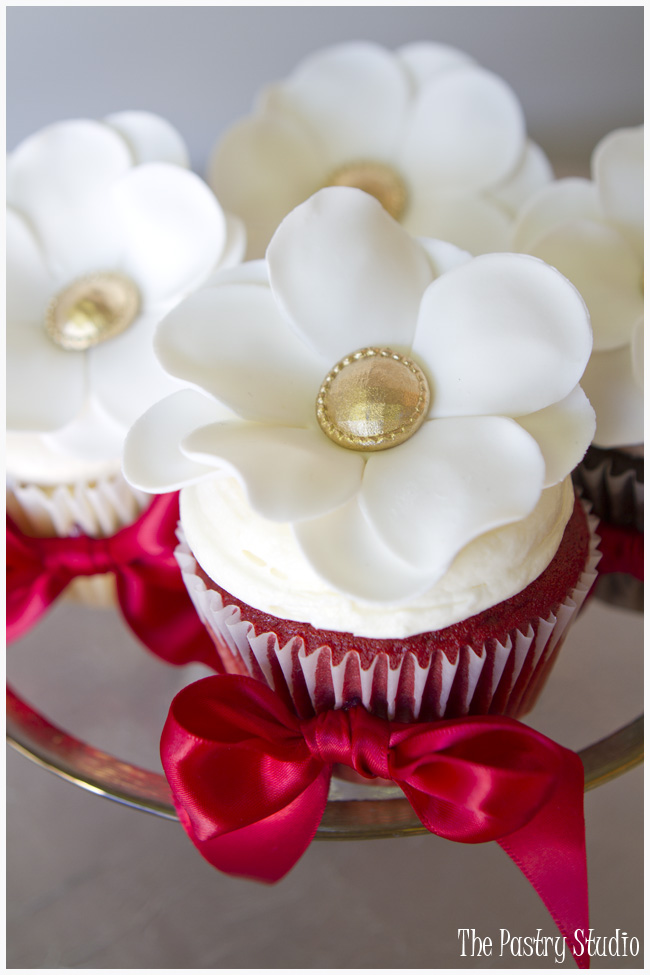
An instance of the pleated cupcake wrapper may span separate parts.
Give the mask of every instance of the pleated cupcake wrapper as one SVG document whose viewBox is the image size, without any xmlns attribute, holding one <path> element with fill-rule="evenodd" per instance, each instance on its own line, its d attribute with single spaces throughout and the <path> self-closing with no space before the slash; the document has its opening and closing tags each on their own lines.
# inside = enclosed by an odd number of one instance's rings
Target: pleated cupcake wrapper
<svg viewBox="0 0 650 975">
<path fill-rule="evenodd" d="M 68 537 L 79 532 L 92 537 L 107 537 L 136 520 L 151 500 L 151 496 L 131 488 L 120 474 L 88 483 L 64 484 L 49 488 L 31 484 L 11 484 L 7 486 L 7 505 L 9 512 L 23 529 L 42 536 Z"/>
<path fill-rule="evenodd" d="M 243 619 L 239 607 L 224 605 L 220 593 L 208 587 L 197 573 L 197 564 L 181 534 L 176 554 L 190 597 L 214 641 L 226 672 L 249 675 L 270 685 L 301 717 L 360 701 L 370 712 L 402 721 L 430 720 L 474 714 L 496 713 L 518 716 L 530 710 L 548 675 L 566 633 L 595 581 L 598 559 L 596 527 L 598 519 L 588 515 L 591 537 L 588 561 L 575 588 L 555 611 L 530 621 L 524 633 L 514 628 L 503 643 L 491 638 L 481 646 L 462 646 L 453 661 L 440 649 L 435 650 L 426 666 L 421 667 L 414 652 L 406 651 L 396 667 L 390 667 L 388 654 L 377 653 L 369 668 L 363 669 L 359 652 L 349 650 L 337 664 L 329 647 L 323 646 L 307 654 L 303 639 L 297 635 L 283 645 L 275 632 L 256 633 L 252 623 Z"/>
<path fill-rule="evenodd" d="M 615 474 L 612 470 L 612 458 L 604 458 L 595 467 L 587 467 L 583 461 L 576 469 L 573 476 L 574 482 L 582 488 L 583 496 L 591 501 L 594 513 L 601 519 L 620 525 L 628 525 L 639 531 L 644 530 L 644 484 L 637 477 L 633 468 Z"/>
<path fill-rule="evenodd" d="M 8 484 L 6 499 L 8 512 L 23 531 L 42 537 L 68 537 L 80 533 L 93 537 L 108 537 L 135 521 L 151 501 L 151 496 L 131 488 L 120 474 L 90 482 L 44 488 L 33 484 Z M 96 607 L 111 607 L 117 604 L 114 575 L 108 574 L 77 578 L 66 588 L 65 597 Z"/>
</svg>

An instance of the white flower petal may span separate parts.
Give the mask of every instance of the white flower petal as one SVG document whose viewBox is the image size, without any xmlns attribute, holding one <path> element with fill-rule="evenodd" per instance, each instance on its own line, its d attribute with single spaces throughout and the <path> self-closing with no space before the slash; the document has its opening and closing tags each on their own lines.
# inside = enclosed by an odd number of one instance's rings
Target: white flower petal
<svg viewBox="0 0 650 975">
<path fill-rule="evenodd" d="M 377 200 L 360 190 L 338 187 L 320 191 L 286 217 L 271 241 L 267 254 L 271 286 L 278 304 L 298 334 L 333 366 L 342 357 L 365 346 L 409 346 L 414 331 L 420 299 L 431 278 L 430 265 L 422 249 L 386 212 Z"/>
<path fill-rule="evenodd" d="M 466 251 L 446 241 L 423 237 L 419 237 L 418 242 L 427 254 L 434 279 L 454 268 L 463 265 L 472 259 L 472 255 Z"/>
<path fill-rule="evenodd" d="M 244 222 L 239 218 L 229 213 L 225 213 L 226 225 L 226 242 L 220 260 L 220 267 L 226 268 L 237 266 L 244 258 L 246 250 L 246 230 Z"/>
<path fill-rule="evenodd" d="M 6 212 L 6 276 L 7 296 L 6 311 L 8 333 L 15 327 L 23 329 L 29 326 L 42 329 L 46 310 L 50 299 L 57 289 L 54 281 L 46 265 L 42 251 L 30 227 L 18 212 L 8 208 Z"/>
<path fill-rule="evenodd" d="M 226 131 L 213 152 L 209 167 L 208 180 L 224 208 L 240 217 L 245 222 L 247 235 L 247 255 L 248 259 L 263 257 L 272 234 L 284 216 L 319 188 L 326 178 L 326 168 L 321 158 L 318 144 L 301 123 L 280 113 L 270 113 L 241 120 Z"/>
<path fill-rule="evenodd" d="M 644 402 L 643 391 L 634 380 L 630 348 L 623 347 L 613 350 L 593 353 L 583 378 L 582 385 L 596 413 L 597 425 L 594 442 L 597 446 L 605 448 L 632 445 L 644 442 Z"/>
<path fill-rule="evenodd" d="M 438 194 L 446 190 L 469 191 L 486 188 L 502 181 L 518 164 L 524 149 L 525 129 L 522 110 L 513 92 L 505 82 L 492 73 L 479 68 L 467 67 L 447 72 L 422 88 L 417 96 L 401 146 L 399 155 L 406 173 L 421 182 L 428 179 Z"/>
<path fill-rule="evenodd" d="M 509 244 L 511 219 L 500 204 L 478 196 L 438 196 L 428 195 L 429 184 L 425 187 L 417 187 L 403 222 L 404 227 L 413 235 L 435 237 L 449 242 L 475 255 L 506 250 Z"/>
<path fill-rule="evenodd" d="M 371 159 L 390 160 L 402 129 L 403 119 L 409 100 L 409 87 L 406 75 L 392 53 L 375 44 L 356 42 L 331 47 L 313 54 L 302 62 L 293 74 L 281 84 L 267 90 L 263 105 L 265 109 L 294 115 L 304 121 L 320 139 L 325 160 L 330 164 Z"/>
<path fill-rule="evenodd" d="M 245 419 L 301 425 L 315 425 L 316 395 L 332 363 L 318 359 L 290 329 L 278 311 L 269 288 L 254 284 L 225 284 L 193 293 L 160 323 L 155 340 L 156 352 L 164 368 L 172 375 L 203 388 Z"/>
<path fill-rule="evenodd" d="M 530 252 L 558 269 L 577 287 L 589 309 L 594 337 L 594 350 L 605 350 L 629 343 L 633 327 L 643 310 L 642 276 L 643 270 L 632 247 L 618 231 L 601 223 L 577 220 L 571 224 L 561 227 L 537 242 Z"/>
<path fill-rule="evenodd" d="M 125 246 L 122 264 L 138 284 L 147 299 L 158 301 L 181 295 L 200 283 L 216 265 L 224 249 L 226 236 L 225 216 L 212 192 L 196 175 L 181 168 L 164 163 L 151 163 L 133 169 L 114 188 L 114 202 L 122 224 Z"/>
<path fill-rule="evenodd" d="M 523 156 L 516 170 L 509 175 L 504 181 L 492 190 L 490 196 L 508 208 L 513 217 L 528 199 L 543 186 L 550 184 L 553 179 L 553 172 L 551 164 L 547 156 L 537 144 L 528 140 Z"/>
<path fill-rule="evenodd" d="M 187 168 L 190 164 L 189 154 L 184 141 L 178 131 L 165 119 L 153 113 L 142 111 L 126 111 L 112 114 L 104 118 L 104 122 L 121 135 L 126 141 L 131 151 L 134 161 L 138 164 L 155 161 L 161 161 Z"/>
<path fill-rule="evenodd" d="M 582 389 L 578 386 L 563 400 L 535 413 L 516 418 L 518 423 L 533 436 L 542 450 L 546 466 L 546 475 L 544 487 L 550 487 L 564 480 L 582 459 L 595 433 L 595 413 Z"/>
<path fill-rule="evenodd" d="M 121 456 L 125 433 L 124 427 L 114 422 L 97 401 L 91 395 L 77 414 L 68 424 L 54 433 L 44 435 L 43 439 L 49 446 L 74 458 L 83 458 L 85 462 L 106 462 L 118 460 Z"/>
<path fill-rule="evenodd" d="M 644 176 L 643 163 L 643 125 L 635 128 L 617 130 L 604 138 L 595 149 L 592 161 L 592 168 L 603 210 L 608 219 L 624 233 L 635 247 L 639 255 L 643 253 Z"/>
<path fill-rule="evenodd" d="M 465 53 L 447 45 L 423 41 L 402 46 L 395 52 L 395 56 L 407 71 L 415 89 L 431 81 L 447 71 L 454 68 L 475 65 L 475 60 Z"/>
<path fill-rule="evenodd" d="M 411 565 L 439 577 L 444 573 L 460 550 L 476 536 L 524 517 L 533 509 L 540 496 L 544 479 L 544 460 L 534 439 L 512 420 L 502 417 L 465 417 L 427 422 L 414 436 L 398 447 L 371 454 L 366 466 L 360 498 L 361 508 L 392 551 Z"/>
<path fill-rule="evenodd" d="M 138 419 L 127 435 L 124 445 L 123 468 L 126 479 L 135 487 L 151 493 L 166 493 L 195 482 L 215 473 L 214 463 L 208 464 L 200 463 L 187 457 L 180 449 L 181 442 L 194 430 L 210 423 L 232 421 L 232 414 L 210 397 L 192 389 L 183 389 L 157 403 Z M 150 449 L 155 442 L 155 450 Z"/>
<path fill-rule="evenodd" d="M 132 325 L 119 335 L 88 350 L 87 354 L 90 385 L 94 395 L 107 413 L 125 432 L 137 418 L 155 402 L 179 389 L 179 382 L 166 372 L 155 357 L 153 346 L 154 333 L 162 314 L 161 310 L 142 313 Z"/>
<path fill-rule="evenodd" d="M 104 124 L 81 120 L 56 124 L 45 129 L 26 140 L 11 155 L 7 166 L 8 202 L 28 219 L 42 244 L 49 263 L 55 273 L 69 277 L 95 270 L 114 267 L 120 252 L 120 237 L 110 189 L 132 166 L 131 156 L 123 139 Z"/>
<path fill-rule="evenodd" d="M 632 369 L 635 380 L 638 386 L 643 390 L 644 384 L 644 321 L 643 316 L 636 324 L 633 332 L 631 345 Z"/>
<path fill-rule="evenodd" d="M 203 290 L 224 284 L 257 284 L 269 289 L 268 272 L 267 262 L 263 259 L 258 259 L 240 264 L 221 266 L 206 279 L 200 289 Z"/>
<path fill-rule="evenodd" d="M 599 203 L 595 184 L 589 180 L 578 178 L 567 178 L 552 183 L 535 193 L 524 205 L 518 215 L 513 229 L 513 249 L 523 252 L 530 252 L 538 241 L 557 228 L 567 225 L 576 220 L 602 221 L 602 213 Z"/>
<path fill-rule="evenodd" d="M 294 525 L 293 531 L 297 541 L 313 569 L 335 589 L 368 602 L 395 603 L 426 590 L 434 581 L 419 569 L 414 569 L 393 553 L 383 542 L 360 509 L 357 498 L 353 498 L 348 503 L 321 517 Z"/>
<path fill-rule="evenodd" d="M 83 353 L 65 351 L 54 344 L 43 329 L 30 328 L 22 329 L 15 328 L 11 331 L 7 354 L 7 428 L 16 431 L 47 432 L 59 429 L 71 420 L 82 407 L 86 391 L 86 383 Z"/>
<path fill-rule="evenodd" d="M 532 256 L 497 254 L 478 257 L 433 282 L 423 298 L 412 352 L 431 382 L 431 417 L 497 414 L 516 416 L 534 412 L 563 398 L 578 384 L 591 351 L 592 339 L 587 311 L 577 290 L 557 272 Z"/>
<path fill-rule="evenodd" d="M 183 452 L 190 458 L 200 463 L 211 463 L 232 471 L 241 480 L 252 508 L 267 519 L 280 522 L 294 522 L 320 516 L 349 500 L 358 491 L 364 468 L 364 458 L 360 453 L 337 447 L 319 431 L 238 423 L 209 425 L 188 435 L 182 445 Z"/>
</svg>

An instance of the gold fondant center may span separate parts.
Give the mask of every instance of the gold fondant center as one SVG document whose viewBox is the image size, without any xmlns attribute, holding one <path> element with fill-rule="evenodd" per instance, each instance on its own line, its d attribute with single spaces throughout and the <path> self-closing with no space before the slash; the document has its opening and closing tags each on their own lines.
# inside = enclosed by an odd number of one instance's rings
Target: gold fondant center
<svg viewBox="0 0 650 975">
<path fill-rule="evenodd" d="M 140 308 L 140 297 L 138 289 L 132 280 L 124 275 L 114 272 L 101 272 L 77 279 L 53 298 L 46 312 L 45 327 L 52 340 L 64 350 L 82 351 L 121 333 L 135 320 Z"/>
<path fill-rule="evenodd" d="M 319 424 L 328 437 L 336 443 L 346 448 L 367 451 L 380 450 L 399 445 L 411 437 L 426 418 L 430 399 L 429 388 L 426 378 L 416 363 L 386 348 L 365 348 L 351 354 L 337 363 L 323 381 L 317 398 L 316 409 Z"/>
<path fill-rule="evenodd" d="M 404 213 L 407 201 L 407 196 L 405 184 L 397 172 L 387 165 L 379 162 L 366 162 L 361 161 L 350 163 L 340 167 L 331 174 L 325 186 L 343 186 L 361 189 L 376 198 L 394 219 L 400 220 Z"/>
</svg>

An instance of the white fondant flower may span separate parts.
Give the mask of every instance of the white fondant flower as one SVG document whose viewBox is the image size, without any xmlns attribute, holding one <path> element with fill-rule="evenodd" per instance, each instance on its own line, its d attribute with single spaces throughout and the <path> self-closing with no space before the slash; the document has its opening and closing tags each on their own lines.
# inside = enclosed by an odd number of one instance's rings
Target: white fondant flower
<svg viewBox="0 0 650 975">
<path fill-rule="evenodd" d="M 233 269 L 180 304 L 159 326 L 155 342 L 161 362 L 175 376 L 193 385 L 151 408 L 136 424 L 125 441 L 124 471 L 131 483 L 152 492 L 171 490 L 226 470 L 241 479 L 253 508 L 267 519 L 292 524 L 297 541 L 315 569 L 336 587 L 363 599 L 397 601 L 429 588 L 471 538 L 525 517 L 537 503 L 543 488 L 562 481 L 582 457 L 593 434 L 594 414 L 578 384 L 592 346 L 587 311 L 577 291 L 557 272 L 532 256 L 497 254 L 473 258 L 447 243 L 413 240 L 370 196 L 355 189 L 329 188 L 314 195 L 283 220 L 268 248 L 267 259 Z M 430 405 L 421 426 L 402 444 L 370 452 L 338 445 L 319 427 L 315 404 L 323 380 L 338 361 L 363 347 L 385 347 L 416 362 L 429 381 Z"/>
<path fill-rule="evenodd" d="M 632 445 L 643 441 L 642 337 L 643 331 L 643 127 L 612 132 L 598 144 L 592 157 L 592 179 L 563 179 L 539 190 L 522 209 L 515 226 L 515 246 L 517 250 L 538 256 L 556 267 L 571 280 L 580 291 L 590 311 L 594 337 L 594 350 L 582 383 L 597 414 L 597 428 L 594 442 L 601 447 Z"/>
<path fill-rule="evenodd" d="M 350 43 L 321 50 L 304 60 L 287 80 L 263 91 L 253 114 L 232 126 L 216 144 L 208 179 L 223 203 L 247 223 L 248 258 L 261 257 L 282 217 L 320 188 L 333 182 L 373 191 L 412 234 L 445 239 L 475 254 L 505 249 L 511 218 L 529 194 L 552 177 L 550 166 L 540 148 L 527 141 L 521 107 L 509 85 L 458 50 L 433 43 L 415 43 L 392 52 L 372 43 Z"/>
<path fill-rule="evenodd" d="M 215 267 L 240 260 L 245 246 L 242 222 L 226 216 L 208 186 L 187 169 L 187 151 L 178 133 L 165 120 L 145 112 L 124 112 L 102 121 L 76 120 L 53 124 L 24 141 L 9 157 L 7 167 L 7 424 L 12 436 L 41 444 L 45 456 L 52 451 L 90 461 L 119 460 L 125 433 L 142 410 L 179 386 L 159 366 L 152 348 L 153 330 L 163 315 L 210 274 Z M 86 349 L 61 348 L 45 329 L 52 300 L 79 286 L 79 302 L 88 301 L 90 277 L 118 275 L 138 297 L 128 327 L 118 335 Z"/>
</svg>

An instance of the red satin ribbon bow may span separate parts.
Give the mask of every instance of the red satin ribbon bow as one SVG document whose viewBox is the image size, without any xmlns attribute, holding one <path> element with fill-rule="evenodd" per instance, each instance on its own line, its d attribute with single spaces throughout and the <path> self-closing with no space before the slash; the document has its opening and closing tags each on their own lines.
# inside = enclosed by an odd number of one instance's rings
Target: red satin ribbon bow
<svg viewBox="0 0 650 975">
<path fill-rule="evenodd" d="M 178 493 L 156 497 L 137 521 L 107 538 L 94 538 L 87 536 L 35 538 L 24 534 L 11 518 L 7 516 L 7 642 L 22 636 L 34 625 L 74 578 L 110 572 L 115 573 L 118 602 L 126 621 L 139 639 L 157 655 L 173 665 L 199 661 L 218 669 L 214 647 L 187 594 L 174 552 L 177 541 L 175 533 L 179 516 Z"/>
<path fill-rule="evenodd" d="M 417 724 L 390 722 L 371 715 L 361 706 L 326 712 L 304 721 L 295 716 L 269 687 L 248 677 L 224 675 L 206 678 L 184 688 L 173 700 L 161 740 L 162 760 L 182 825 L 201 854 L 214 866 L 229 874 L 270 882 L 280 880 L 301 857 L 314 836 L 326 804 L 332 768 L 338 762 L 352 767 L 362 775 L 388 778 L 401 788 L 426 829 L 442 837 L 468 843 L 497 840 L 537 890 L 581 967 L 589 967 L 581 945 L 577 952 L 576 929 L 588 930 L 588 903 L 583 802 L 584 772 L 579 756 L 510 717 L 484 716 Z"/>
</svg>

